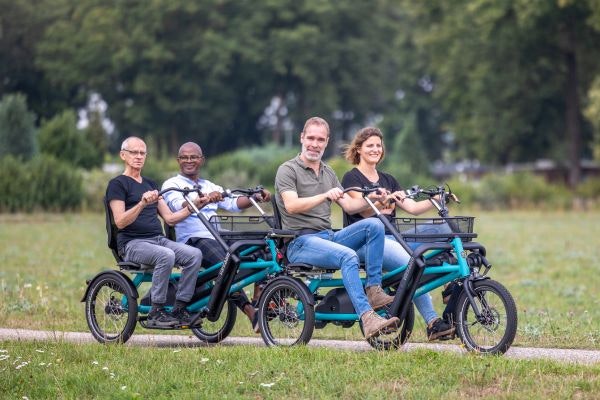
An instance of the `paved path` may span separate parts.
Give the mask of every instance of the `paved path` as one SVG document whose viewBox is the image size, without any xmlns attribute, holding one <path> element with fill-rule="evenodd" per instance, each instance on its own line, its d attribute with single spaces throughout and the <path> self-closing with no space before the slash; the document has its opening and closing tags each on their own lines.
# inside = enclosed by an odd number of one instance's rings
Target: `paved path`
<svg viewBox="0 0 600 400">
<path fill-rule="evenodd" d="M 505 356 L 517 359 L 549 359 L 562 362 L 586 364 L 595 364 L 600 363 L 600 350 L 553 349 L 543 348 L 511 347 Z M 64 341 L 78 343 L 92 343 L 96 342 L 90 333 L 29 330 L 23 329 L 12 329 L 0 328 L 0 340 L 47 341 Z M 207 346 L 192 335 L 164 335 L 134 334 L 126 345 L 166 347 L 173 347 L 177 346 L 194 347 Z M 361 351 L 375 351 L 366 341 L 322 340 L 314 339 L 309 342 L 309 346 L 334 348 Z M 400 351 L 411 351 L 417 349 L 426 349 L 459 353 L 468 353 L 461 346 L 452 344 L 409 343 L 402 347 Z M 257 337 L 228 337 L 219 345 L 247 345 L 264 346 L 262 339 Z"/>
</svg>

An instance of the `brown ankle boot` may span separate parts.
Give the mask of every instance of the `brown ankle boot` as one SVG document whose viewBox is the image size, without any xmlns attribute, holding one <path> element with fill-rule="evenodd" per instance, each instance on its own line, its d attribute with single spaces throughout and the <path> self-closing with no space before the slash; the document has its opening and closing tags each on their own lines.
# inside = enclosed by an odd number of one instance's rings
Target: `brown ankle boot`
<svg viewBox="0 0 600 400">
<path fill-rule="evenodd" d="M 388 319 L 382 317 L 376 313 L 372 310 L 367 312 L 366 312 L 361 316 L 361 320 L 364 334 L 366 339 L 378 336 L 384 331 L 387 333 L 390 333 L 396 330 L 400 322 L 400 320 L 396 317 L 392 317 Z"/>
<path fill-rule="evenodd" d="M 383 290 L 381 286 L 370 286 L 366 288 L 366 293 L 370 304 L 373 309 L 378 309 L 385 306 L 389 304 L 393 301 L 394 297 L 386 294 Z"/>
</svg>

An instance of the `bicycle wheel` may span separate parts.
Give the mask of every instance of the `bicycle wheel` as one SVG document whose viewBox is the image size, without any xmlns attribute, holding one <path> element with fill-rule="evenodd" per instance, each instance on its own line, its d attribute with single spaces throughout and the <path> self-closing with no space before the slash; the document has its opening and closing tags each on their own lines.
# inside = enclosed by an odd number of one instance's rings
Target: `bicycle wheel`
<svg viewBox="0 0 600 400">
<path fill-rule="evenodd" d="M 315 322 L 314 305 L 312 305 L 312 296 L 305 285 L 290 277 L 281 276 L 271 281 L 264 289 L 260 299 L 258 310 L 259 315 L 258 319 L 261 335 L 265 343 L 269 346 L 292 346 L 298 344 L 305 344 L 309 342 L 312 336 Z"/>
<path fill-rule="evenodd" d="M 201 322 L 200 326 L 191 328 L 194 335 L 203 342 L 212 344 L 219 343 L 229 335 L 233 329 L 237 316 L 237 307 L 228 299 L 224 305 L 218 320 L 212 322 L 205 318 Z"/>
<path fill-rule="evenodd" d="M 113 274 L 109 274 L 99 278 L 93 282 L 86 298 L 86 320 L 91 332 L 95 339 L 102 343 L 125 343 L 131 336 L 134 332 L 137 320 L 138 306 L 136 299 L 128 294 L 126 289 L 128 284 L 124 277 Z"/>
<path fill-rule="evenodd" d="M 367 339 L 367 342 L 374 348 L 378 350 L 384 350 L 397 349 L 407 342 L 413 330 L 415 314 L 414 313 L 414 308 L 411 303 L 406 316 L 400 328 L 392 332 L 388 333 L 383 332 L 378 336 Z M 361 331 L 364 335 L 363 327 L 361 321 L 360 325 Z M 383 314 L 384 317 L 389 318 L 390 315 Z"/>
<path fill-rule="evenodd" d="M 481 314 L 480 319 L 475 315 L 464 288 L 458 300 L 455 313 L 456 321 L 456 332 L 467 350 L 490 354 L 504 354 L 511 345 L 515 337 L 517 328 L 517 312 L 515 303 L 509 291 L 501 284 L 492 280 L 481 280 L 473 282 L 474 298 L 475 303 Z"/>
</svg>

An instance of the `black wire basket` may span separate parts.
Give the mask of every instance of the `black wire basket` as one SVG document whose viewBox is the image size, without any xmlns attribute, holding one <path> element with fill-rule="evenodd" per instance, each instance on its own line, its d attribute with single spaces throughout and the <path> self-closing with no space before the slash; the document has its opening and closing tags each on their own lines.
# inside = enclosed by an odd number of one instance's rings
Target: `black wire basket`
<svg viewBox="0 0 600 400">
<path fill-rule="evenodd" d="M 477 236 L 473 231 L 474 217 L 466 216 L 454 216 L 456 217 L 438 218 L 414 218 L 396 217 L 391 221 L 406 242 L 432 242 L 447 241 L 455 237 L 459 237 L 464 241 L 470 241 Z"/>
<path fill-rule="evenodd" d="M 231 215 L 215 215 L 208 220 L 218 232 L 223 239 L 228 241 L 237 240 L 252 240 L 265 238 L 272 228 L 274 221 L 274 216 Z"/>
</svg>

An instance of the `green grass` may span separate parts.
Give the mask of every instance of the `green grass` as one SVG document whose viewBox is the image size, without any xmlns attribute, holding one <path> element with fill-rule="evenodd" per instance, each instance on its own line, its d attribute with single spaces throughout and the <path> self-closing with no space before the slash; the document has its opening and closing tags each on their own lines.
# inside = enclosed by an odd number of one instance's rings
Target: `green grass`
<svg viewBox="0 0 600 400">
<path fill-rule="evenodd" d="M 386 398 L 419 399 L 442 398 L 447 399 L 480 398 L 513 399 L 529 398 L 533 399 L 596 398 L 600 390 L 600 366 L 583 366 L 540 360 L 513 360 L 502 357 L 467 356 L 423 350 L 407 352 L 358 352 L 319 348 L 298 347 L 289 349 L 241 346 L 184 348 L 153 348 L 91 344 L 16 342 L 0 342 L 0 398 L 22 399 L 60 398 L 161 399 L 278 399 L 282 398 L 305 399 L 379 399 Z"/>
<path fill-rule="evenodd" d="M 494 265 L 489 275 L 505 285 L 514 296 L 519 311 L 519 330 L 514 346 L 527 346 L 600 349 L 600 275 L 597 265 L 597 258 L 600 241 L 600 213 L 478 212 L 475 227 L 480 236 L 477 240 L 486 246 L 489 260 Z M 0 215 L 0 327 L 87 331 L 83 305 L 80 301 L 85 289 L 85 281 L 100 271 L 114 267 L 114 261 L 106 245 L 103 216 L 98 214 L 73 214 L 69 215 L 38 214 L 34 215 Z M 315 332 L 314 338 L 362 339 L 358 326 L 348 329 L 330 326 Z M 240 317 L 232 335 L 253 335 L 248 320 Z M 414 333 L 410 340 L 416 342 L 425 340 L 425 327 L 421 319 L 417 318 Z M 434 292 L 434 303 L 439 312 L 443 309 L 439 292 Z"/>
</svg>

